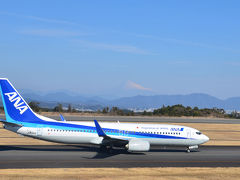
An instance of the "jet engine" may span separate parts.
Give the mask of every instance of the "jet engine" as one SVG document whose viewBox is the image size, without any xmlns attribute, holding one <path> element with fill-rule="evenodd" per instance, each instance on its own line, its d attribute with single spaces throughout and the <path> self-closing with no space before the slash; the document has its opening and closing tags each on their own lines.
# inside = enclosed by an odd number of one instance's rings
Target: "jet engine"
<svg viewBox="0 0 240 180">
<path fill-rule="evenodd" d="M 150 143 L 147 141 L 139 140 L 135 139 L 131 139 L 133 140 L 130 140 L 128 144 L 126 145 L 126 149 L 129 151 L 134 152 L 132 151 L 138 152 L 149 151 L 150 149 Z"/>
</svg>

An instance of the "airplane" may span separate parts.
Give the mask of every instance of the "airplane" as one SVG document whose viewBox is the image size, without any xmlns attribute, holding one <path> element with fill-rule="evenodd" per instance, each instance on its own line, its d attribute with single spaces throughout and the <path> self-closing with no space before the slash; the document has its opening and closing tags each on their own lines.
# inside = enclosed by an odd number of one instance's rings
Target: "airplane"
<svg viewBox="0 0 240 180">
<path fill-rule="evenodd" d="M 142 152 L 149 151 L 151 145 L 174 146 L 182 146 L 186 147 L 186 151 L 189 152 L 194 149 L 197 149 L 199 145 L 209 141 L 209 138 L 196 129 L 184 126 L 174 125 L 153 124 L 137 123 L 104 122 L 99 123 L 96 119 L 92 122 L 76 122 L 66 121 L 62 115 L 60 115 L 62 121 L 55 120 L 35 113 L 13 86 L 7 78 L 0 78 L 0 88 L 6 119 L 6 120 L 1 119 L 4 128 L 21 135 L 47 141 L 59 143 L 72 144 L 92 144 L 99 145 L 101 150 L 106 151 L 112 150 L 114 148 L 124 148 L 129 152 Z"/>
</svg>

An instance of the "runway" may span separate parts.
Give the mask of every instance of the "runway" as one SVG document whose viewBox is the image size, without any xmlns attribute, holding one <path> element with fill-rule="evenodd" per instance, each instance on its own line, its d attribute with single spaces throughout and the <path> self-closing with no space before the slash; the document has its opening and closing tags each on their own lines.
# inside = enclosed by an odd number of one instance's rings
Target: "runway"
<svg viewBox="0 0 240 180">
<path fill-rule="evenodd" d="M 168 148 L 164 149 L 163 147 L 155 146 L 151 148 L 151 151 L 143 153 L 129 153 L 124 150 L 118 149 L 115 150 L 111 153 L 100 152 L 98 147 L 89 145 L 81 145 L 77 146 L 65 145 L 53 145 L 45 146 L 41 145 L 33 146 L 0 146 L 0 169 L 23 168 L 68 168 L 91 167 L 114 167 L 119 168 L 142 167 L 240 167 L 240 147 L 236 146 L 201 146 L 197 151 L 189 153 L 185 152 L 184 148 Z"/>
</svg>

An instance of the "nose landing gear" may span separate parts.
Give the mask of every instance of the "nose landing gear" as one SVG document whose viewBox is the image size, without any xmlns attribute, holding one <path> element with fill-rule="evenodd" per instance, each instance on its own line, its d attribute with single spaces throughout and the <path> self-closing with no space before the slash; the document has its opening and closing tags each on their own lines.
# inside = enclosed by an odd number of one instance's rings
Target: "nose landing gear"
<svg viewBox="0 0 240 180">
<path fill-rule="evenodd" d="M 186 150 L 187 153 L 190 153 L 192 151 L 190 150 L 197 149 L 198 149 L 198 145 L 194 145 L 192 146 L 188 146 Z"/>
</svg>

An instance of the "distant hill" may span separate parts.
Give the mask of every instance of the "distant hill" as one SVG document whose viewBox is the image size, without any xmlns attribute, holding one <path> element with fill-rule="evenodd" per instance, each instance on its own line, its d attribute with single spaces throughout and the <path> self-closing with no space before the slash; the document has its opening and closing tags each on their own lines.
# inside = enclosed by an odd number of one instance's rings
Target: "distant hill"
<svg viewBox="0 0 240 180">
<path fill-rule="evenodd" d="M 202 108 L 222 108 L 226 110 L 240 110 L 240 97 L 234 97 L 223 100 L 206 94 L 196 93 L 195 94 L 183 95 L 167 95 L 145 96 L 139 96 L 120 98 L 113 101 L 111 103 L 119 107 L 138 108 L 158 108 L 164 105 L 166 106 L 168 105 L 173 106 L 171 105 L 181 104 L 185 106 L 197 107 Z"/>
<path fill-rule="evenodd" d="M 209 95 L 205 94 L 190 94 L 188 95 L 165 95 L 145 96 L 140 96 L 128 97 L 117 99 L 111 102 L 112 104 L 120 107 L 137 108 L 158 108 L 164 105 L 166 106 L 169 105 L 181 104 L 185 106 L 189 106 L 194 107 L 196 106 L 200 108 L 224 107 L 225 105 L 225 101 Z M 240 103 L 240 98 L 239 101 Z"/>
<path fill-rule="evenodd" d="M 40 102 L 40 106 L 45 107 L 51 108 L 55 107 L 58 103 L 62 103 L 66 108 L 68 104 L 72 104 L 75 108 L 84 109 L 90 109 L 94 110 L 101 109 L 106 106 L 111 106 L 109 107 L 116 106 L 122 108 L 140 109 L 159 108 L 165 105 L 165 106 L 170 105 L 181 104 L 185 106 L 189 106 L 194 107 L 196 106 L 200 108 L 214 108 L 212 107 L 222 108 L 226 110 L 240 110 L 240 97 L 234 97 L 223 100 L 210 95 L 198 93 L 186 95 L 165 95 L 145 96 L 137 95 L 139 96 L 127 97 L 120 98 L 113 100 L 108 100 L 96 96 L 94 97 L 87 97 L 79 95 L 71 95 L 67 93 L 63 92 L 59 92 L 51 93 L 44 95 L 39 95 L 35 93 L 31 93 L 23 93 L 23 97 L 29 102 L 34 101 Z"/>
</svg>

